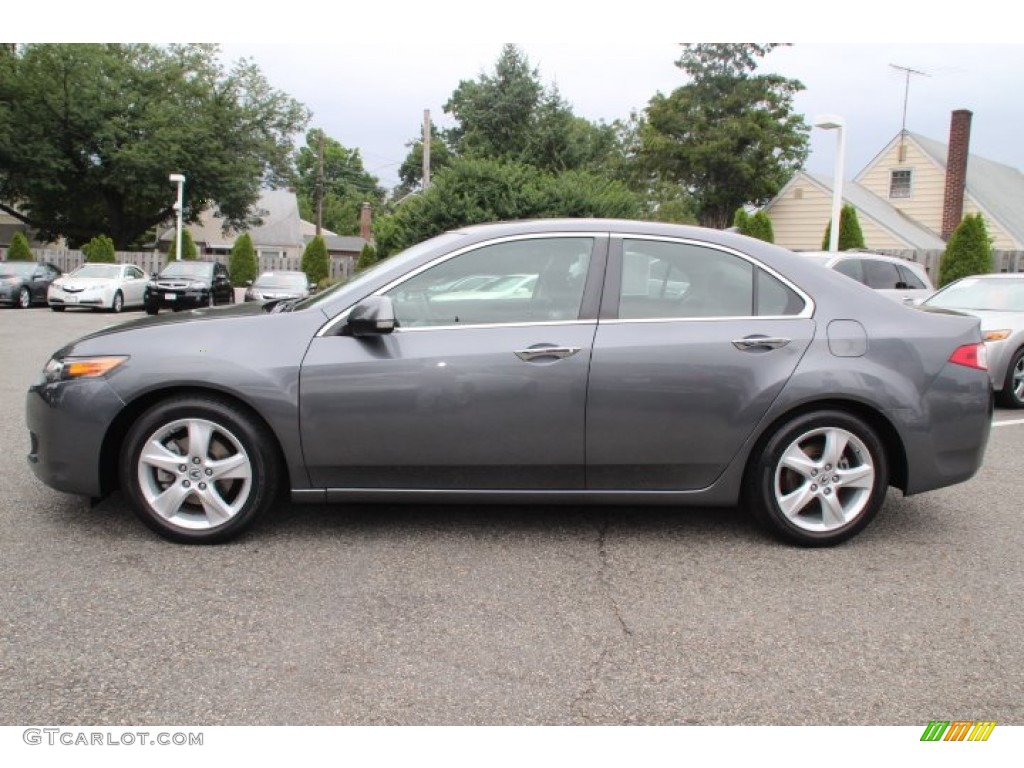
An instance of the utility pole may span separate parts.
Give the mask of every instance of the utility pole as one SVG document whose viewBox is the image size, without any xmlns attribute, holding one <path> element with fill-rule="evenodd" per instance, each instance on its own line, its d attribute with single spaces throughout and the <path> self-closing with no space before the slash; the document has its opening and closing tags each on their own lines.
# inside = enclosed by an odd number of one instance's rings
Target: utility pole
<svg viewBox="0 0 1024 768">
<path fill-rule="evenodd" d="M 322 129 L 318 133 L 318 167 L 316 187 L 316 226 L 315 233 L 317 237 L 321 236 L 324 190 L 324 135 Z"/>
<path fill-rule="evenodd" d="M 423 127 L 423 137 L 422 141 L 423 153 L 422 182 L 423 189 L 426 190 L 430 184 L 431 125 L 430 116 L 430 109 L 424 110 Z"/>
<path fill-rule="evenodd" d="M 905 151 L 904 140 L 906 132 L 906 124 L 907 108 L 909 93 L 909 84 L 911 74 L 929 77 L 928 73 L 918 70 L 890 63 L 890 67 L 905 73 L 905 90 L 901 128 L 898 161 L 902 163 L 905 159 Z"/>
</svg>

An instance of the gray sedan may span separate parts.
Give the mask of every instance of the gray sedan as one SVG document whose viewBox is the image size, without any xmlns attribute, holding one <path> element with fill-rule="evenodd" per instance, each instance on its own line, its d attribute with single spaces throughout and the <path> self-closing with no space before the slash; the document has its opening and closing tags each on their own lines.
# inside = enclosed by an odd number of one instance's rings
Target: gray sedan
<svg viewBox="0 0 1024 768">
<path fill-rule="evenodd" d="M 964 278 L 945 287 L 922 304 L 925 309 L 955 311 L 980 318 L 988 355 L 988 366 L 996 396 L 1002 406 L 1013 408 L 1024 408 L 1024 274 L 983 274 Z"/>
<path fill-rule="evenodd" d="M 964 481 L 977 472 L 989 435 L 992 395 L 977 318 L 916 312 L 781 248 L 735 234 L 659 223 L 606 220 L 550 220 L 475 226 L 444 234 L 382 262 L 350 282 L 301 301 L 239 305 L 134 321 L 85 337 L 56 352 L 26 397 L 31 464 L 39 478 L 57 490 L 100 498 L 119 485 L 143 522 L 162 535 L 181 542 L 220 542 L 243 532 L 286 488 L 298 502 L 564 503 L 747 506 L 768 529 L 787 541 L 809 546 L 835 545 L 862 530 L 878 511 L 891 484 L 909 495 Z M 443 301 L 446 291 L 468 275 L 533 276 L 530 290 L 479 300 Z"/>
</svg>

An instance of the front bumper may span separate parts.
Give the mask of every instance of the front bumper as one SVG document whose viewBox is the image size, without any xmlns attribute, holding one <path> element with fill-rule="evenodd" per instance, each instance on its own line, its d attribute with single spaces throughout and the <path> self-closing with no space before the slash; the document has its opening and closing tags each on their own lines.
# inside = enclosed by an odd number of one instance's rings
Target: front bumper
<svg viewBox="0 0 1024 768">
<path fill-rule="evenodd" d="M 64 306 L 73 307 L 77 306 L 92 307 L 98 307 L 109 306 L 113 300 L 103 292 L 95 290 L 73 293 L 51 290 L 47 298 L 49 306 Z"/>
<path fill-rule="evenodd" d="M 150 289 L 145 296 L 144 303 L 147 308 L 160 308 L 183 309 L 207 306 L 210 301 L 210 289 L 163 290 L 159 289 Z"/>
<path fill-rule="evenodd" d="M 103 440 L 111 424 L 124 405 L 104 378 L 53 382 L 38 381 L 29 388 L 26 405 L 26 418 L 30 440 L 29 464 L 36 476 L 48 486 L 60 491 L 94 497 L 102 496 L 100 457 Z"/>
</svg>

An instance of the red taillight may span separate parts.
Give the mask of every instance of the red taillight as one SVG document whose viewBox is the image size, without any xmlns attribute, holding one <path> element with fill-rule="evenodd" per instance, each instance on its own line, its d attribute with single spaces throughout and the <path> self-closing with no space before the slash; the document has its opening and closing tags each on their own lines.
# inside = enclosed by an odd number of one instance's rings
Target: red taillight
<svg viewBox="0 0 1024 768">
<path fill-rule="evenodd" d="M 987 356 L 987 351 L 984 343 L 977 343 L 964 345 L 956 349 L 949 358 L 949 362 L 959 365 L 985 371 L 988 371 Z"/>
</svg>

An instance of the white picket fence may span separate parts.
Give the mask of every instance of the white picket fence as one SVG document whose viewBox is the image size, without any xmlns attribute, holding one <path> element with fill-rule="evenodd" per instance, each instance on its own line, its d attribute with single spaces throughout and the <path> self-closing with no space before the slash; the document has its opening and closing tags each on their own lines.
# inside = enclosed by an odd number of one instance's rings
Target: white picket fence
<svg viewBox="0 0 1024 768">
<path fill-rule="evenodd" d="M 53 249 L 32 249 L 38 261 L 49 263 L 65 273 L 71 272 L 85 262 L 85 255 L 80 250 Z M 170 261 L 167 254 L 151 251 L 143 252 L 116 252 L 115 257 L 118 263 L 126 263 L 133 264 L 149 274 L 156 274 Z M 258 272 L 273 270 L 293 270 L 297 271 L 301 269 L 301 256 L 258 254 Z M 354 271 L 356 257 L 348 255 L 330 255 L 330 277 L 334 279 L 347 279 Z M 213 260 L 228 264 L 228 256 L 201 256 L 201 260 Z M 6 249 L 0 247 L 0 260 L 6 259 Z"/>
</svg>

